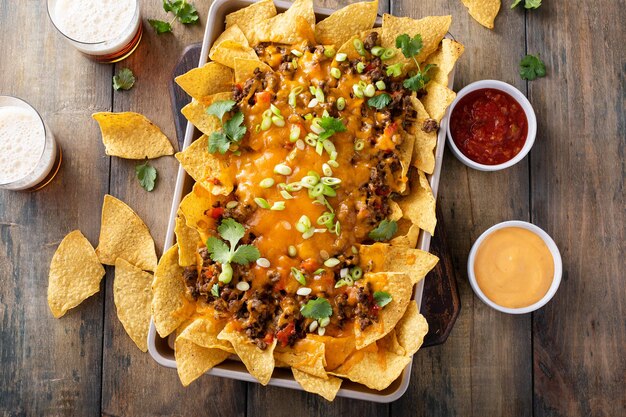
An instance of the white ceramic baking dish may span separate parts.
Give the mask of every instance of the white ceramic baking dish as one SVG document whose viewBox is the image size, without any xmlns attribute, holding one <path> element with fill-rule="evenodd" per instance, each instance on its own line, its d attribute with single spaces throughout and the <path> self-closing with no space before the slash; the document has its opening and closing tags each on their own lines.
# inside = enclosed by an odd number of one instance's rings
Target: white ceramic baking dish
<svg viewBox="0 0 626 417">
<path fill-rule="evenodd" d="M 384 403 L 395 401 L 405 393 L 409 383 L 411 367 L 411 362 L 398 379 L 383 391 L 372 390 L 360 384 L 345 380 L 337 396 Z M 223 32 L 225 24 L 225 15 L 254 3 L 254 0 L 215 0 L 210 8 L 198 66 L 204 65 L 208 60 L 209 49 L 216 38 Z M 174 231 L 176 214 L 180 201 L 192 189 L 193 179 L 179 166 L 164 248 L 164 252 L 175 243 L 175 235 Z M 165 367 L 176 368 L 171 337 L 165 340 L 159 336 L 153 323 L 151 323 L 148 338 L 149 352 L 156 362 Z M 241 362 L 233 359 L 224 362 L 210 370 L 207 374 L 250 382 L 258 382 L 248 372 Z M 428 178 L 436 198 L 441 169 L 446 133 L 444 126 L 448 124 L 443 120 L 439 131 L 435 153 L 436 159 L 435 172 Z M 277 368 L 268 385 L 302 390 L 288 369 Z M 200 135 L 192 124 L 188 122 L 183 147 L 187 147 Z M 417 247 L 425 251 L 429 251 L 431 235 L 421 231 Z M 314 8 L 318 21 L 330 15 L 334 11 L 326 8 Z M 423 280 L 415 288 L 414 298 L 419 305 L 422 298 Z M 274 0 L 279 13 L 285 10 L 292 4 L 286 1 Z M 451 88 L 454 74 L 450 75 L 450 88 Z M 378 27 L 381 23 L 380 17 L 377 22 Z"/>
</svg>

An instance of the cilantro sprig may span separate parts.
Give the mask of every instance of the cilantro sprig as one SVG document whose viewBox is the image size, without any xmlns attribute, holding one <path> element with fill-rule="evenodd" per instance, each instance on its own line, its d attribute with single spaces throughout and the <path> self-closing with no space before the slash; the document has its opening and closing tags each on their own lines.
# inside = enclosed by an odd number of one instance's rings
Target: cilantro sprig
<svg viewBox="0 0 626 417">
<path fill-rule="evenodd" d="M 222 239 L 214 236 L 209 237 L 206 242 L 206 246 L 212 260 L 222 265 L 222 272 L 219 277 L 220 282 L 229 283 L 232 278 L 232 262 L 243 265 L 256 261 L 260 256 L 259 250 L 253 245 L 241 245 L 237 246 L 238 243 L 245 234 L 245 230 L 244 226 L 234 220 L 229 218 L 222 221 L 217 230 Z M 228 245 L 223 241 L 228 241 Z"/>
<path fill-rule="evenodd" d="M 373 295 L 374 300 L 376 304 L 380 307 L 384 307 L 392 301 L 392 296 L 388 292 L 382 291 L 375 291 Z"/>
<path fill-rule="evenodd" d="M 379 110 L 380 110 L 388 105 L 391 101 L 391 97 L 390 95 L 386 93 L 381 93 L 383 94 L 380 94 L 370 98 L 367 102 L 370 107 L 373 107 Z"/>
<path fill-rule="evenodd" d="M 336 118 L 328 116 L 323 116 L 320 120 L 318 124 L 324 131 L 319 135 L 319 139 L 323 141 L 327 139 L 336 133 L 342 132 L 346 131 L 346 127 L 343 123 L 341 119 Z"/>
<path fill-rule="evenodd" d="M 222 125 L 222 131 L 214 132 L 209 136 L 208 149 L 209 153 L 214 153 L 218 152 L 224 154 L 230 149 L 231 145 L 239 143 L 246 133 L 247 129 L 243 124 L 244 116 L 242 112 L 237 112 L 228 120 L 224 123 L 224 115 L 233 110 L 236 102 L 232 100 L 221 100 L 215 102 L 208 107 L 205 113 L 218 117 Z"/>
<path fill-rule="evenodd" d="M 196 8 L 185 0 L 163 0 L 163 8 L 165 12 L 174 14 L 174 18 L 170 22 L 154 19 L 148 19 L 149 24 L 152 26 L 159 35 L 165 33 L 172 32 L 172 24 L 176 19 L 184 25 L 197 23 L 199 17 Z"/>
<path fill-rule="evenodd" d="M 523 0 L 524 1 L 524 8 L 529 9 L 536 9 L 541 6 L 542 0 Z M 511 5 L 511 9 L 515 8 L 516 7 L 523 2 L 520 0 L 514 0 L 512 4 Z"/>
<path fill-rule="evenodd" d="M 123 90 L 130 90 L 133 86 L 135 82 L 135 78 L 133 72 L 127 68 L 122 68 L 113 78 L 113 86 L 116 91 Z"/>
<path fill-rule="evenodd" d="M 319 321 L 328 318 L 332 315 L 332 308 L 328 300 L 322 297 L 318 297 L 318 298 L 314 300 L 312 299 L 302 306 L 300 311 L 303 316 L 307 318 L 312 318 Z"/>
<path fill-rule="evenodd" d="M 369 232 L 368 237 L 373 240 L 378 241 L 388 241 L 394 236 L 397 231 L 398 226 L 396 221 L 393 220 L 383 219 L 378 226 Z"/>
<path fill-rule="evenodd" d="M 428 64 L 422 70 L 416 58 L 423 48 L 423 42 L 421 34 L 417 34 L 412 38 L 407 34 L 401 34 L 396 39 L 396 47 L 399 48 L 407 59 L 412 59 L 415 64 L 417 69 L 411 77 L 404 80 L 403 85 L 406 88 L 416 92 L 422 89 L 431 80 L 427 72 L 437 65 L 432 64 Z"/>
<path fill-rule="evenodd" d="M 148 164 L 148 160 L 143 164 L 135 166 L 135 170 L 138 181 L 139 180 L 141 187 L 150 192 L 154 189 L 157 177 L 157 170 L 153 167 Z"/>
<path fill-rule="evenodd" d="M 537 56 L 529 54 L 522 58 L 519 65 L 519 73 L 522 79 L 531 81 L 537 78 L 546 76 L 546 67 L 543 61 Z"/>
</svg>

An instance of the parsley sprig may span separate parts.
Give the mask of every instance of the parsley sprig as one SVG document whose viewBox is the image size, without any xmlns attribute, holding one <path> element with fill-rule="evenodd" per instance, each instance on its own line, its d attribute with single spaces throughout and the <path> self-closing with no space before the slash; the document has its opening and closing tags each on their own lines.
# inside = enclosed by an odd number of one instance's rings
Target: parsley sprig
<svg viewBox="0 0 626 417">
<path fill-rule="evenodd" d="M 172 32 L 172 24 L 176 19 L 184 25 L 197 23 L 198 19 L 198 16 L 196 8 L 185 0 L 163 0 L 163 8 L 165 12 L 174 14 L 174 18 L 169 22 L 153 19 L 148 19 L 149 23 L 159 35 L 165 33 Z"/>
<path fill-rule="evenodd" d="M 220 282 L 229 283 L 232 278 L 232 262 L 243 265 L 256 261 L 260 256 L 259 250 L 253 245 L 241 245 L 237 246 L 238 243 L 245 234 L 245 230 L 244 226 L 234 220 L 229 218 L 222 221 L 217 230 L 222 239 L 214 236 L 209 237 L 206 242 L 206 246 L 212 260 L 222 265 L 222 272 L 219 278 Z M 223 241 L 228 241 L 228 245 Z"/>
<path fill-rule="evenodd" d="M 401 49 L 404 56 L 408 59 L 412 59 L 416 66 L 417 70 L 411 77 L 404 80 L 403 85 L 406 88 L 416 92 L 422 89 L 430 81 L 430 77 L 428 75 L 429 70 L 437 65 L 429 64 L 422 69 L 415 57 L 420 53 L 423 47 L 423 42 L 421 34 L 417 34 L 412 38 L 407 34 L 401 34 L 396 39 L 396 47 Z"/>
<path fill-rule="evenodd" d="M 213 103 L 206 111 L 207 114 L 213 115 L 219 118 L 222 125 L 222 131 L 214 132 L 210 135 L 208 145 L 208 152 L 215 153 L 225 154 L 233 144 L 238 144 L 244 136 L 247 130 L 246 126 L 243 125 L 244 115 L 240 110 L 236 113 L 228 120 L 224 123 L 224 115 L 233 110 L 236 102 L 232 100 L 221 100 Z"/>
<path fill-rule="evenodd" d="M 369 232 L 368 237 L 373 240 L 378 241 L 388 241 L 394 236 L 397 231 L 398 226 L 396 221 L 393 220 L 383 219 L 378 226 Z"/>
</svg>

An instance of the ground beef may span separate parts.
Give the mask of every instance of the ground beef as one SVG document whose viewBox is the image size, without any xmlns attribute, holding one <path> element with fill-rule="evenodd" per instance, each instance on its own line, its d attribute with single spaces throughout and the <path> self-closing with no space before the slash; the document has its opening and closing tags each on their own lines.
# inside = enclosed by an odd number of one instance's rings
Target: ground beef
<svg viewBox="0 0 626 417">
<path fill-rule="evenodd" d="M 232 218 L 238 222 L 244 224 L 247 219 L 256 209 L 250 204 L 241 202 L 233 208 L 225 208 L 223 214 L 223 218 Z"/>
<path fill-rule="evenodd" d="M 358 290 L 357 300 L 358 300 L 354 313 L 358 321 L 361 331 L 365 330 L 371 324 L 378 321 L 378 312 L 379 310 L 375 304 L 369 283 L 366 287 L 359 287 Z"/>
<path fill-rule="evenodd" d="M 376 32 L 370 32 L 366 37 L 363 42 L 364 46 L 365 49 L 369 51 L 375 46 L 379 45 L 378 33 Z"/>
<path fill-rule="evenodd" d="M 433 119 L 429 118 L 424 121 L 423 127 L 422 125 L 422 130 L 427 133 L 436 132 L 439 127 L 437 121 Z"/>
</svg>

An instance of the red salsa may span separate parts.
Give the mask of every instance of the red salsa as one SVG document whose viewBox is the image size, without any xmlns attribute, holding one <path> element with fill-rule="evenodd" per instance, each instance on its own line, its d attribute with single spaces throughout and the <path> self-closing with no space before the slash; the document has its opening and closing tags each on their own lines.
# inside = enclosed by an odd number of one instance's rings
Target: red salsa
<svg viewBox="0 0 626 417">
<path fill-rule="evenodd" d="M 450 124 L 451 134 L 455 144 L 464 155 L 478 163 L 486 165 L 497 165 L 509 161 L 520 152 L 527 138 L 528 122 L 524 111 L 519 103 L 510 95 L 500 90 L 487 88 L 474 91 L 461 98 L 452 112 Z"/>
</svg>

